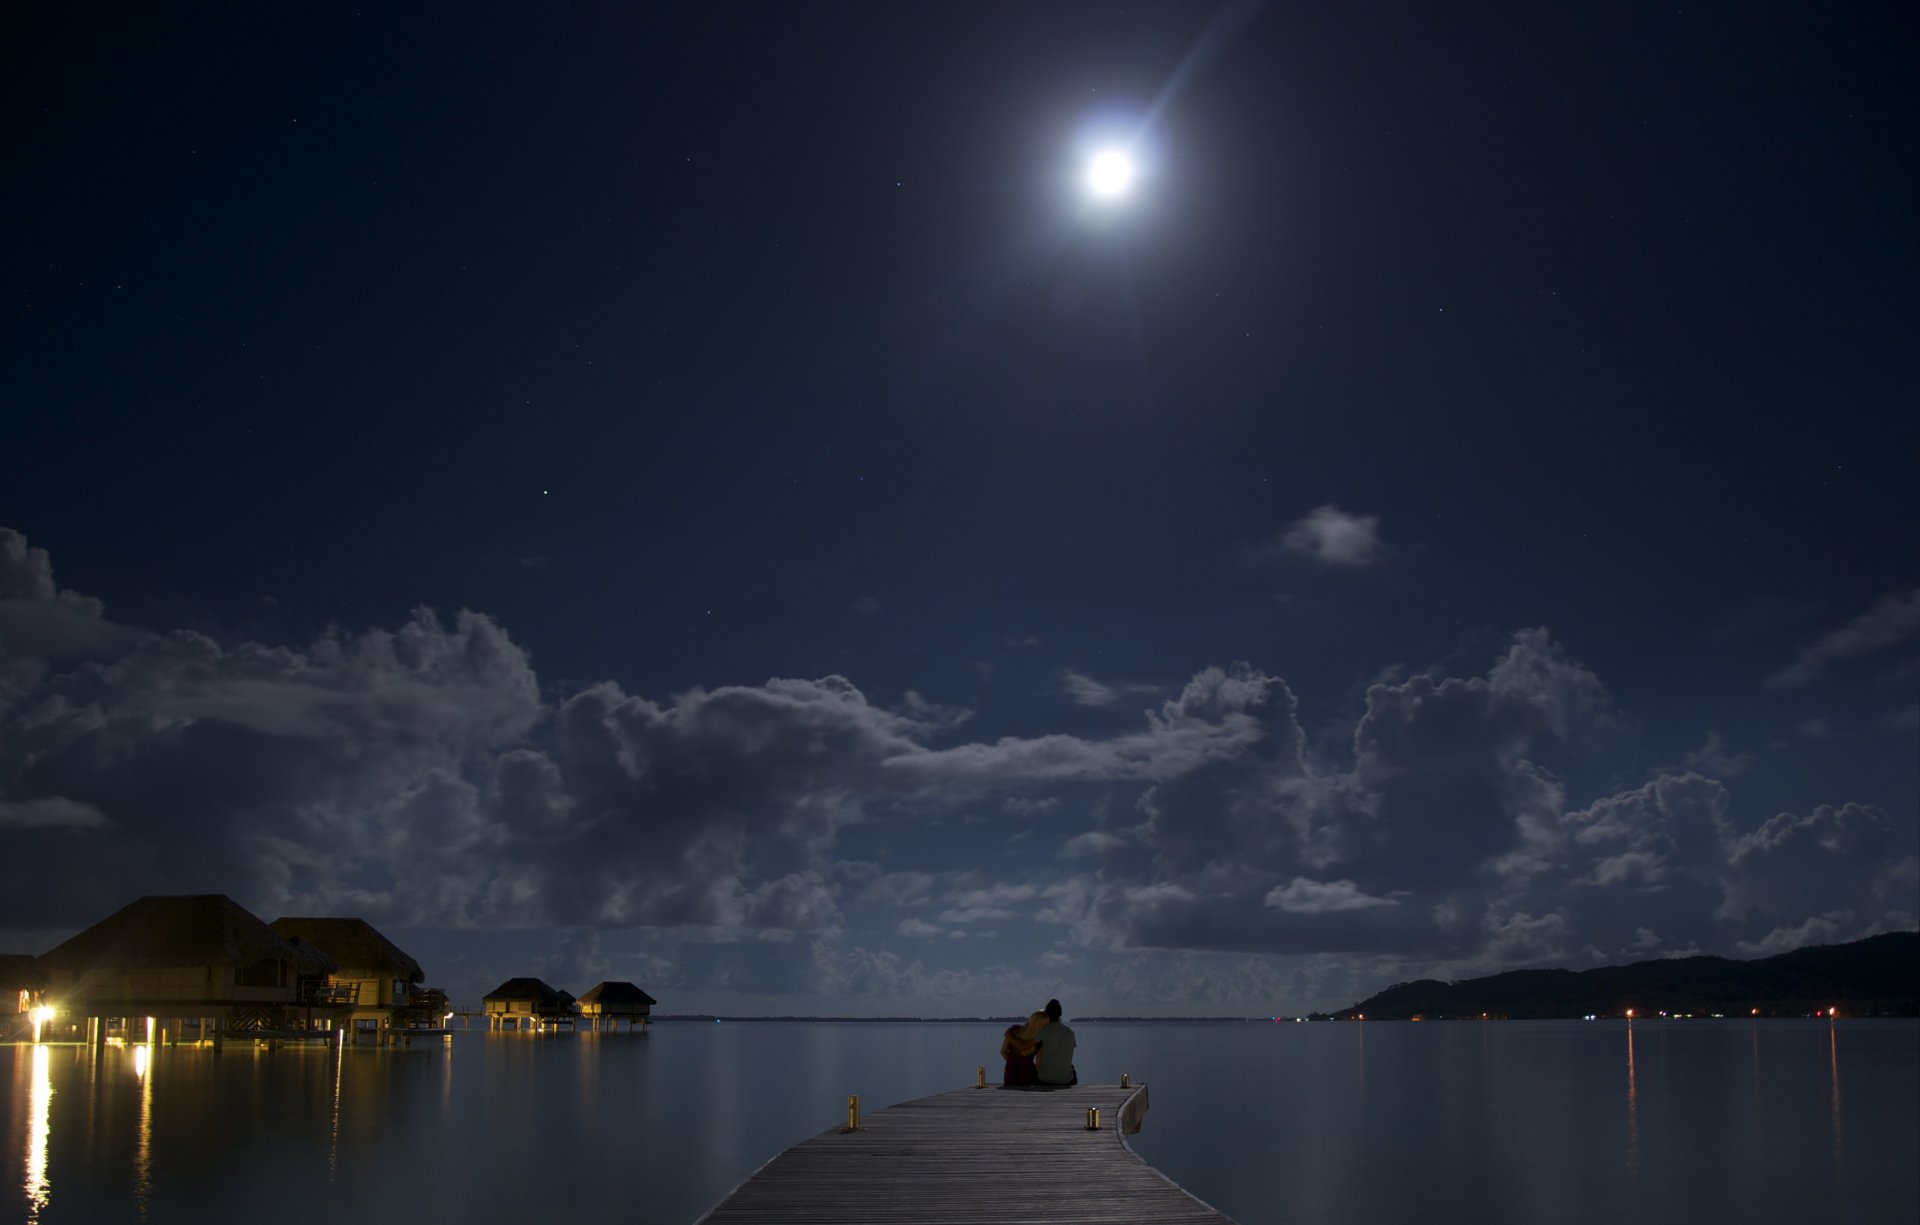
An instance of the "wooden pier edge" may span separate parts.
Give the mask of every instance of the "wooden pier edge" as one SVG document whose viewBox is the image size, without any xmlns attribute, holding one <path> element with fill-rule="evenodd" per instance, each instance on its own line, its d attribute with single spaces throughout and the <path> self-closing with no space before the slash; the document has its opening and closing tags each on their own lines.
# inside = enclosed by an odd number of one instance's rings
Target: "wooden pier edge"
<svg viewBox="0 0 1920 1225">
<path fill-rule="evenodd" d="M 735 1222 L 973 1222 L 1057 1220 L 1093 1225 L 1102 1222 L 1166 1222 L 1181 1225 L 1233 1225 L 1233 1221 L 1140 1156 L 1126 1138 L 1139 1130 L 1148 1105 L 1147 1084 L 1081 1085 L 1032 1093 L 959 1089 L 894 1104 L 865 1118 L 858 1133 L 831 1127 L 780 1152 L 764 1162 L 696 1220 L 695 1225 L 728 1225 Z M 1100 1130 L 1115 1133 L 1099 1139 L 1083 1124 L 1091 1107 L 1100 1110 Z"/>
<path fill-rule="evenodd" d="M 694 1222 L 694 1225 L 707 1225 L 714 1215 L 723 1208 L 770 1167 L 787 1155 L 793 1149 L 789 1148 L 775 1154 L 762 1163 L 751 1173 L 737 1184 Z"/>
<path fill-rule="evenodd" d="M 1119 1142 L 1128 1155 L 1169 1186 L 1206 1211 L 1218 1214 L 1220 1220 L 1232 1224 L 1231 1219 L 1200 1197 L 1196 1195 L 1134 1151 L 1127 1137 L 1140 1131 L 1148 1108 L 1147 1083 L 1142 1081 L 1122 1105 L 1120 1113 L 1121 1125 Z M 1135 1114 L 1135 1102 L 1139 1105 Z"/>
</svg>

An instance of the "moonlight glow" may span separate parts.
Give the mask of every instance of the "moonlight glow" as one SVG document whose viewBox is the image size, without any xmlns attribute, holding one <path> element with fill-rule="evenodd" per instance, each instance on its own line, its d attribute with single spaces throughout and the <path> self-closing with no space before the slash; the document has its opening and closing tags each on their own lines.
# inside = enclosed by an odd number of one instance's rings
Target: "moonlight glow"
<svg viewBox="0 0 1920 1225">
<path fill-rule="evenodd" d="M 1123 151 L 1110 149 L 1098 153 L 1089 164 L 1086 177 L 1087 188 L 1096 198 L 1113 199 L 1125 195 L 1131 187 L 1136 171 L 1130 157 Z"/>
</svg>

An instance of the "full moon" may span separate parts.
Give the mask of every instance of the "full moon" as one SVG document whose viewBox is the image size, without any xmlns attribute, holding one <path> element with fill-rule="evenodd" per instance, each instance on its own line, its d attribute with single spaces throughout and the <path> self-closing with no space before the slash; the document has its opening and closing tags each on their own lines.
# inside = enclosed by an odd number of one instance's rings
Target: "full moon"
<svg viewBox="0 0 1920 1225">
<path fill-rule="evenodd" d="M 1134 175 L 1134 164 L 1124 151 L 1110 149 L 1097 154 L 1089 164 L 1086 177 L 1087 188 L 1096 198 L 1111 199 L 1124 195 L 1131 186 Z"/>
</svg>

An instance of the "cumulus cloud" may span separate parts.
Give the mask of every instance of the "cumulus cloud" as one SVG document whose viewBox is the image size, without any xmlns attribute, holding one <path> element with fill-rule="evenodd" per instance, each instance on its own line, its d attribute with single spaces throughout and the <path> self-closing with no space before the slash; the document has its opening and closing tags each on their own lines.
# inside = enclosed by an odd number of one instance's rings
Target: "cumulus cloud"
<svg viewBox="0 0 1920 1225">
<path fill-rule="evenodd" d="M 1920 637 L 1920 589 L 1886 595 L 1872 607 L 1846 624 L 1824 635 L 1801 650 L 1794 661 L 1768 678 L 1767 685 L 1773 688 L 1788 688 L 1806 685 L 1837 665 L 1891 648 Z"/>
<path fill-rule="evenodd" d="M 1078 705 L 1093 708 L 1110 708 L 1119 706 L 1126 699 L 1137 696 L 1150 697 L 1160 692 L 1158 685 L 1136 683 L 1104 683 L 1084 674 L 1068 670 L 1062 675 L 1062 690 Z"/>
<path fill-rule="evenodd" d="M 1067 840 L 1061 847 L 1060 856 L 1067 859 L 1103 856 L 1118 850 L 1129 844 L 1124 836 L 1101 830 L 1091 830 Z"/>
<path fill-rule="evenodd" d="M 988 887 L 960 890 L 949 896 L 950 907 L 937 916 L 941 922 L 959 924 L 1012 919 L 1017 916 L 1014 907 L 1031 902 L 1040 895 L 1039 887 L 1030 883 L 996 884 Z"/>
<path fill-rule="evenodd" d="M 931 902 L 935 879 L 932 874 L 918 871 L 899 871 L 878 875 L 866 884 L 862 893 L 863 900 L 894 906 L 920 906 Z"/>
<path fill-rule="evenodd" d="M 1373 685 L 1354 733 L 1352 765 L 1329 771 L 1310 760 L 1286 685 L 1249 667 L 1210 671 L 1155 717 L 1155 726 L 1175 727 L 1188 716 L 1240 726 L 1233 747 L 1147 788 L 1138 803 L 1137 839 L 1154 854 L 1145 865 L 1130 859 L 1049 887 L 1039 921 L 1060 925 L 1071 940 L 1099 948 L 1418 955 L 1465 973 L 1554 960 L 1590 961 L 1732 948 L 1741 940 L 1767 939 L 1784 922 L 1845 908 L 1852 935 L 1905 914 L 1896 886 L 1912 857 L 1887 862 L 1885 827 L 1859 807 L 1778 818 L 1743 833 L 1724 782 L 1684 768 L 1575 810 L 1552 764 L 1616 721 L 1607 687 L 1541 629 L 1519 631 L 1482 677 L 1416 675 Z M 1711 735 L 1693 761 L 1736 775 L 1742 760 Z M 1111 836 L 1070 838 L 1069 853 L 1116 849 Z"/>
<path fill-rule="evenodd" d="M 1277 886 L 1268 892 L 1264 899 L 1265 906 L 1296 914 L 1323 914 L 1399 905 L 1395 899 L 1367 895 L 1351 880 L 1320 882 L 1297 876 L 1284 886 Z"/>
<path fill-rule="evenodd" d="M 396 627 L 330 631 L 305 644 L 223 643 L 201 634 L 115 627 L 95 600 L 58 589 L 46 554 L 0 533 L 0 745 L 0 926 L 38 930 L 93 921 L 140 892 L 224 891 L 263 913 L 358 913 L 393 926 L 674 933 L 673 975 L 690 989 L 950 995 L 1033 984 L 1018 970 L 938 967 L 881 949 L 844 948 L 849 931 L 985 951 L 992 931 L 1020 931 L 1017 959 L 1032 967 L 1035 941 L 1136 967 L 1107 985 L 1117 999 L 1147 980 L 1139 959 L 1174 958 L 1219 1002 L 1305 987 L 1273 979 L 1261 957 L 1409 958 L 1466 971 L 1539 961 L 1764 948 L 1909 924 L 1920 870 L 1882 811 L 1851 803 L 1743 821 L 1726 785 L 1746 764 L 1718 735 L 1643 786 L 1571 803 L 1562 770 L 1615 716 L 1607 686 L 1543 628 L 1518 631 L 1477 674 L 1390 673 L 1368 688 L 1346 751 L 1313 752 L 1288 683 L 1248 662 L 1206 667 L 1119 732 L 963 739 L 965 711 L 916 695 L 883 705 L 844 677 L 784 678 L 649 697 L 603 682 L 558 699 L 543 693 L 526 651 L 486 614 L 417 612 Z M 960 814 L 1002 823 L 962 844 Z M 1034 845 L 1006 853 L 1004 832 L 1025 824 Z M 606 959 L 584 936 L 574 961 Z"/>
<path fill-rule="evenodd" d="M 1732 750 L 1717 731 L 1709 729 L 1704 744 L 1684 755 L 1681 770 L 1723 779 L 1730 779 L 1746 772 L 1753 763 L 1752 755 Z"/>
<path fill-rule="evenodd" d="M 0 701 L 45 676 L 53 665 L 71 660 L 107 657 L 127 648 L 141 636 L 137 630 L 108 621 L 100 601 L 56 586 L 50 555 L 44 549 L 30 546 L 25 536 L 11 529 L 0 527 Z"/>
<path fill-rule="evenodd" d="M 1305 556 L 1326 565 L 1350 568 L 1367 567 L 1380 559 L 1384 548 L 1379 532 L 1378 516 L 1351 514 L 1330 503 L 1316 508 L 1289 526 L 1277 540 L 1278 551 Z"/>
</svg>

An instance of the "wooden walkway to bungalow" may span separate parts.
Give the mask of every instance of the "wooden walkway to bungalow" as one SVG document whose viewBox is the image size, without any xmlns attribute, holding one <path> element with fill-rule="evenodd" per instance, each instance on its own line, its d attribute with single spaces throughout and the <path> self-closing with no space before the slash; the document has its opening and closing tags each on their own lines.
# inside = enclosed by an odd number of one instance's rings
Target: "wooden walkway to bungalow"
<svg viewBox="0 0 1920 1225">
<path fill-rule="evenodd" d="M 836 1128 L 798 1144 L 771 1160 L 701 1219 L 699 1225 L 770 1222 L 863 1225 L 870 1223 L 1085 1223 L 1157 1222 L 1166 1225 L 1232 1225 L 1231 1219 L 1193 1196 L 1134 1154 L 1122 1133 L 1137 1131 L 1146 1108 L 1146 1086 L 1084 1085 L 1048 1091 L 962 1089 L 902 1103 L 864 1117 L 857 1133 Z M 1101 1130 L 1086 1129 L 1088 1108 L 1099 1108 Z"/>
</svg>

